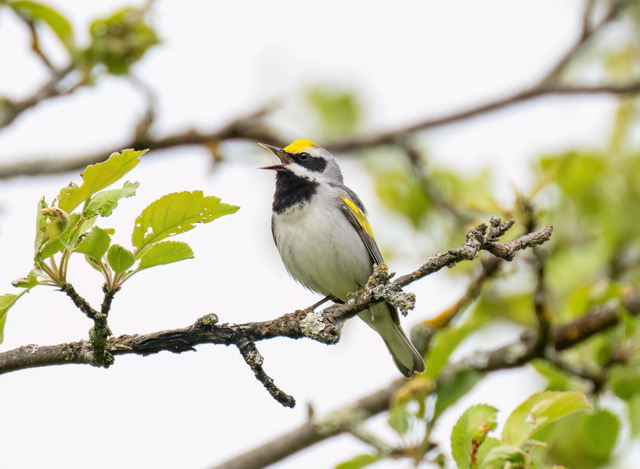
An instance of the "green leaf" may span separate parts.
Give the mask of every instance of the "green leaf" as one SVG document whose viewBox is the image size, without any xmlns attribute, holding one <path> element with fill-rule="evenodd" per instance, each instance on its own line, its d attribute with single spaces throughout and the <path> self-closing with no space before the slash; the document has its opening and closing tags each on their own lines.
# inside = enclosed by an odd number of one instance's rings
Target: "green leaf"
<svg viewBox="0 0 640 469">
<path fill-rule="evenodd" d="M 176 262 L 194 257 L 192 249 L 185 242 L 169 241 L 154 243 L 142 256 L 140 260 L 140 264 L 137 270 L 141 270 L 152 267 Z"/>
<path fill-rule="evenodd" d="M 4 328 L 6 321 L 7 314 L 5 313 L 0 312 L 0 345 L 3 341 L 4 337 Z"/>
<path fill-rule="evenodd" d="M 547 442 L 549 459 L 570 468 L 591 469 L 601 468 L 611 461 L 613 451 L 616 445 L 621 425 L 619 419 L 609 411 L 602 410 L 591 413 L 587 412 L 574 413 L 543 428 L 534 435 L 536 439 L 542 439 Z"/>
<path fill-rule="evenodd" d="M 12 282 L 12 284 L 14 287 L 30 289 L 39 284 L 37 276 L 41 273 L 35 269 L 32 269 L 26 277 L 18 279 Z"/>
<path fill-rule="evenodd" d="M 46 230 L 47 220 L 43 213 L 42 213 L 44 209 L 49 208 L 43 196 L 38 202 L 36 216 L 36 233 L 34 247 L 34 253 L 37 254 L 39 253 L 43 245 L 46 240 Z"/>
<path fill-rule="evenodd" d="M 112 269 L 117 273 L 123 273 L 132 266 L 135 261 L 134 256 L 132 252 L 119 245 L 115 244 L 110 247 L 107 254 L 107 260 Z"/>
<path fill-rule="evenodd" d="M 97 217 L 93 217 L 88 219 L 81 214 L 74 211 L 69 217 L 69 222 L 62 235 L 61 240 L 67 249 L 74 252 L 79 243 L 80 237 L 88 232 L 88 230 L 92 228 L 96 221 Z"/>
<path fill-rule="evenodd" d="M 395 405 L 390 411 L 388 419 L 388 424 L 400 435 L 404 435 L 408 431 L 409 427 L 409 413 L 408 413 L 405 405 Z"/>
<path fill-rule="evenodd" d="M 142 211 L 141 215 L 136 219 L 132 237 L 132 243 L 137 248 L 136 255 L 138 259 L 149 245 L 171 236 L 179 234 L 193 229 L 196 223 L 208 223 L 221 216 L 236 212 L 240 207 L 222 203 L 218 197 L 210 196 L 204 197 L 202 191 L 182 192 L 168 194 L 152 203 Z"/>
<path fill-rule="evenodd" d="M 35 258 L 45 259 L 60 251 L 64 246 L 60 239 L 67 224 L 69 217 L 65 212 L 57 208 L 49 208 L 42 198 L 38 205 L 38 214 L 36 220 L 36 229 Z"/>
<path fill-rule="evenodd" d="M 80 186 L 73 183 L 68 187 L 61 190 L 58 199 L 58 207 L 67 212 L 71 212 L 79 205 L 84 202 L 97 192 L 107 187 L 123 177 L 127 173 L 133 169 L 139 162 L 139 157 L 148 150 L 137 151 L 128 149 L 118 153 L 113 153 L 106 161 L 93 165 L 88 166 L 81 175 L 84 183 Z"/>
<path fill-rule="evenodd" d="M 604 462 L 608 459 L 615 446 L 620 428 L 620 422 L 618 418 L 608 410 L 600 410 L 591 415 L 587 415 L 581 430 L 583 440 L 593 458 Z"/>
<path fill-rule="evenodd" d="M 335 469 L 359 469 L 367 466 L 376 462 L 380 460 L 380 456 L 376 455 L 368 454 L 361 454 L 348 461 L 346 461 L 335 466 Z"/>
<path fill-rule="evenodd" d="M 475 462 L 477 459 L 477 452 L 475 452 L 485 439 L 489 431 L 495 429 L 496 423 L 497 409 L 488 405 L 481 404 L 470 407 L 466 410 L 459 419 L 453 429 L 451 437 L 452 453 L 459 469 L 470 469 L 475 466 Z"/>
<path fill-rule="evenodd" d="M 41 4 L 24 0 L 26 1 L 17 1 L 9 2 L 9 5 L 20 15 L 30 20 L 37 21 L 39 20 L 45 22 L 58 37 L 69 51 L 73 53 L 74 47 L 74 43 L 73 30 L 71 24 L 65 17 L 55 10 L 48 6 Z"/>
<path fill-rule="evenodd" d="M 82 239 L 74 252 L 84 253 L 89 257 L 98 260 L 102 259 L 102 258 L 109 248 L 111 240 L 110 236 L 102 229 L 98 227 L 93 227 L 89 234 Z"/>
<path fill-rule="evenodd" d="M 491 437 L 486 437 L 478 449 L 477 454 L 477 463 L 476 467 L 483 467 L 483 464 L 489 454 L 495 448 L 501 446 L 501 442 L 499 439 Z"/>
<path fill-rule="evenodd" d="M 582 393 L 574 392 L 543 391 L 532 395 L 511 414 L 507 420 L 502 435 L 502 440 L 504 444 L 521 447 L 532 433 L 544 425 L 571 413 L 592 408 Z"/>
<path fill-rule="evenodd" d="M 40 252 L 37 256 L 41 259 L 44 260 L 61 251 L 64 247 L 63 243 L 59 240 L 53 240 L 48 242 L 44 244 Z"/>
<path fill-rule="evenodd" d="M 483 319 L 479 319 L 474 317 L 461 325 L 457 327 L 450 328 L 440 331 L 436 337 L 436 341 L 433 347 L 429 352 L 425 362 L 426 370 L 422 376 L 426 378 L 436 379 L 445 365 L 449 357 L 461 342 L 471 333 L 477 330 L 484 321 Z"/>
<path fill-rule="evenodd" d="M 510 467 L 519 468 L 524 468 L 527 461 L 527 453 L 518 447 L 507 445 L 494 446 L 485 457 L 479 469 L 501 469 L 508 467 L 507 463 L 511 463 Z"/>
<path fill-rule="evenodd" d="M 8 311 L 24 293 L 25 293 L 29 290 L 25 290 L 18 294 L 5 294 L 0 296 L 0 343 L 2 343 L 4 338 L 4 327 L 6 320 L 6 316 Z"/>
<path fill-rule="evenodd" d="M 125 182 L 122 189 L 117 189 L 107 190 L 99 192 L 94 196 L 90 200 L 82 212 L 86 217 L 90 218 L 99 214 L 104 217 L 109 216 L 117 206 L 119 200 L 122 198 L 130 197 L 134 195 L 139 183 Z"/>
</svg>

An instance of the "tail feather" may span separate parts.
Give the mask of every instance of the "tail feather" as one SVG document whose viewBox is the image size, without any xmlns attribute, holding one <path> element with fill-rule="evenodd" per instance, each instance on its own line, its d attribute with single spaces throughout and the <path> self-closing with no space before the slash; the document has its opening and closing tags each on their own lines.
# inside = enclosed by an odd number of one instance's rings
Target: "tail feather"
<svg viewBox="0 0 640 469">
<path fill-rule="evenodd" d="M 421 373 L 425 371 L 425 366 L 424 361 L 421 355 L 416 349 L 400 326 L 398 314 L 394 307 L 386 303 L 381 303 L 368 310 L 366 310 L 358 315 L 381 336 L 391 355 L 397 367 L 403 375 L 409 378 L 415 373 Z"/>
</svg>

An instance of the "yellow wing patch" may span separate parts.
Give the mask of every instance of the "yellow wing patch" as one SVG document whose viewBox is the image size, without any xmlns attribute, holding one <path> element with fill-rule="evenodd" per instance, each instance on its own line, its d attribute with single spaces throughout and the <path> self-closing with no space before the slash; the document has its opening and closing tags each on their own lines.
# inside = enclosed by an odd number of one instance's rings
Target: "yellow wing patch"
<svg viewBox="0 0 640 469">
<path fill-rule="evenodd" d="M 316 146 L 315 142 L 305 139 L 299 139 L 287 146 L 283 150 L 288 153 L 297 153 L 302 151 L 310 147 Z"/>
<path fill-rule="evenodd" d="M 355 217 L 358 223 L 371 238 L 375 240 L 370 224 L 363 211 L 358 208 L 349 198 L 343 197 L 342 199 L 352 213 Z"/>
</svg>

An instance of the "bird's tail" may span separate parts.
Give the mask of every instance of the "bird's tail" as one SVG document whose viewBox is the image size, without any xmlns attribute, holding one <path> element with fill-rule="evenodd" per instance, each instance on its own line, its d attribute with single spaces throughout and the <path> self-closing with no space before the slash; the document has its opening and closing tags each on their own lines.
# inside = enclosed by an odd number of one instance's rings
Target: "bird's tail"
<svg viewBox="0 0 640 469">
<path fill-rule="evenodd" d="M 424 361 L 421 355 L 416 349 L 400 326 L 399 318 L 396 308 L 384 302 L 376 305 L 371 308 L 360 313 L 359 316 L 362 319 L 381 336 L 391 355 L 397 367 L 403 375 L 409 378 L 415 373 L 421 373 L 425 371 L 425 366 Z"/>
</svg>

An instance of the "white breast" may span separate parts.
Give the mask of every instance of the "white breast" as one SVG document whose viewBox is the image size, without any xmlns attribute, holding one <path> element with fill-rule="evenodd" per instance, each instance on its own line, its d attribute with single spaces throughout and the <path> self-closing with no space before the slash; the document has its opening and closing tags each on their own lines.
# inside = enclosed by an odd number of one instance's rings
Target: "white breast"
<svg viewBox="0 0 640 469">
<path fill-rule="evenodd" d="M 312 203 L 295 206 L 279 214 L 274 214 L 273 223 L 274 237 L 283 262 L 291 276 L 308 288 L 325 295 L 330 295 L 345 300 L 347 293 L 356 291 L 364 285 L 372 273 L 372 261 L 359 235 L 338 206 L 330 188 L 320 185 Z"/>
</svg>

